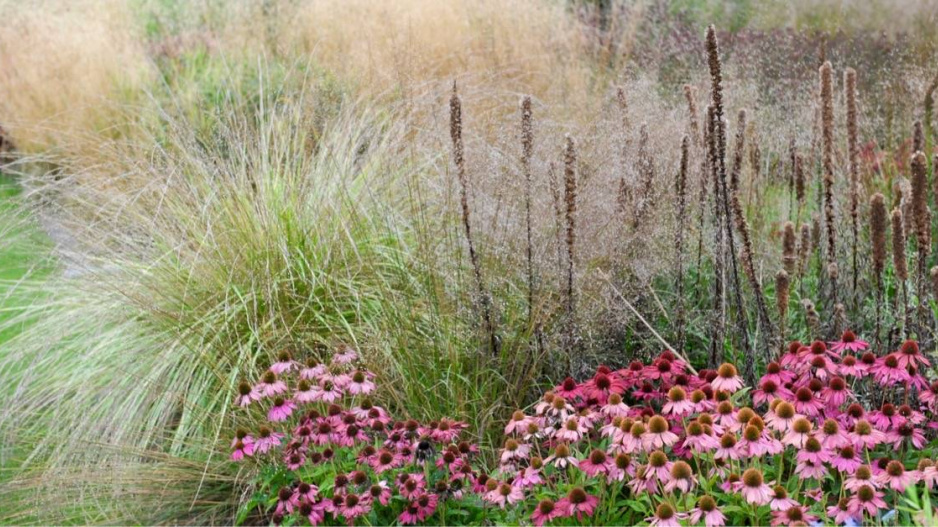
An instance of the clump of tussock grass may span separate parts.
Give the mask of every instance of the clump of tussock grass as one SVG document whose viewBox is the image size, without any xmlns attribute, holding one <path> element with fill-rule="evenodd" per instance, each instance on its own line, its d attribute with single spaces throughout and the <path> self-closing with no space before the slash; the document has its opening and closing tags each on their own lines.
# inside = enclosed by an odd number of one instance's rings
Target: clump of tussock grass
<svg viewBox="0 0 938 527">
<path fill-rule="evenodd" d="M 283 347 L 333 346 L 341 341 L 357 345 L 368 363 L 390 380 L 383 399 L 424 419 L 447 415 L 472 420 L 481 439 L 507 408 L 521 405 L 537 355 L 517 359 L 514 339 L 506 344 L 506 355 L 481 362 L 474 352 L 474 333 L 458 315 L 463 295 L 439 286 L 457 270 L 435 258 L 458 247 L 436 229 L 449 230 L 454 224 L 423 225 L 410 196 L 422 185 L 417 166 L 400 150 L 403 123 L 352 105 L 320 131 L 309 127 L 302 96 L 293 103 L 273 103 L 255 119 L 233 114 L 209 138 L 199 135 L 195 127 L 167 116 L 168 142 L 102 146 L 123 152 L 108 169 L 123 177 L 123 185 L 106 189 L 80 184 L 89 174 L 78 171 L 60 179 L 24 174 L 33 200 L 56 205 L 49 210 L 79 241 L 83 257 L 72 273 L 34 284 L 42 299 L 3 325 L 27 327 L 6 345 L 0 368 L 4 384 L 15 388 L 8 410 L 0 415 L 6 448 L 26 453 L 16 478 L 0 486 L 0 495 L 28 496 L 13 518 L 44 502 L 36 496 L 70 496 L 75 502 L 41 511 L 42 522 L 230 523 L 239 498 L 237 477 L 224 468 L 225 420 L 238 383 Z M 138 502 L 111 499 L 147 495 Z M 160 492 L 165 482 L 175 491 Z M 121 476 L 137 473 L 140 481 Z"/>
</svg>

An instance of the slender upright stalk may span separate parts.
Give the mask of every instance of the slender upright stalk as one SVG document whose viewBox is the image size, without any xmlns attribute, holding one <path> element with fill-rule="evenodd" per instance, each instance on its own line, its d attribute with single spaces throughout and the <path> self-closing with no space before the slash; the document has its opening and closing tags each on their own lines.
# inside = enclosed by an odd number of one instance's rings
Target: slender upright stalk
<svg viewBox="0 0 938 527">
<path fill-rule="evenodd" d="M 903 321 L 902 328 L 903 326 L 902 336 L 904 337 L 908 319 L 907 307 L 908 301 L 907 283 L 908 277 L 908 271 L 905 252 L 906 242 L 903 219 L 903 214 L 900 208 L 895 208 L 892 212 L 891 220 L 893 233 L 892 242 L 894 271 L 901 288 L 901 302 L 898 294 L 897 297 L 897 311 L 899 311 Z"/>
<path fill-rule="evenodd" d="M 491 352 L 495 355 L 498 351 L 498 339 L 495 333 L 491 310 L 491 301 L 483 281 L 481 265 L 473 240 L 470 217 L 470 209 L 468 201 L 469 183 L 464 154 L 464 147 L 462 131 L 461 102 L 454 82 L 452 95 L 450 101 L 450 128 L 453 151 L 453 157 L 457 172 L 457 176 L 460 186 L 460 200 L 463 226 L 468 246 L 470 261 L 473 268 L 477 289 L 478 302 L 481 306 L 484 327 L 489 336 Z"/>
<path fill-rule="evenodd" d="M 566 232 L 567 262 L 567 274 L 565 294 L 568 329 L 568 345 L 573 346 L 576 341 L 576 302 L 575 291 L 576 235 L 577 189 L 577 156 L 575 143 L 572 137 L 567 136 L 565 141 L 564 158 L 564 193 Z"/>
<path fill-rule="evenodd" d="M 719 47 L 714 25 L 710 25 L 707 30 L 706 44 L 711 81 L 711 103 L 713 107 L 713 131 L 715 147 L 713 162 L 718 182 L 715 186 L 721 195 L 722 213 L 724 218 L 723 225 L 726 230 L 726 246 L 729 250 L 734 282 L 734 290 L 737 307 L 737 320 L 744 353 L 751 359 L 752 355 L 748 332 L 748 319 L 743 302 L 732 227 L 726 171 L 726 135 L 723 102 L 722 69 L 719 53 Z M 753 360 L 748 360 L 746 366 L 747 378 L 754 383 Z"/>
<path fill-rule="evenodd" d="M 885 199 L 882 194 L 876 193 L 870 200 L 870 230 L 872 249 L 872 262 L 873 282 L 875 287 L 876 301 L 876 318 L 874 340 L 875 344 L 880 345 L 880 333 L 882 321 L 881 313 L 883 301 L 883 276 L 886 260 L 886 231 L 887 227 Z"/>
<path fill-rule="evenodd" d="M 684 287 L 683 264 L 684 234 L 686 227 L 686 190 L 687 172 L 690 142 L 689 138 L 686 134 L 681 141 L 681 161 L 676 183 L 677 199 L 677 220 L 678 225 L 675 242 L 676 247 L 677 285 L 677 330 L 678 335 L 677 346 L 679 350 L 684 350 Z"/>
<path fill-rule="evenodd" d="M 844 76 L 844 83 L 847 123 L 848 157 L 850 180 L 850 209 L 852 233 L 851 253 L 852 269 L 852 291 L 854 302 L 854 311 L 857 311 L 858 295 L 858 248 L 859 226 L 859 189 L 858 142 L 856 72 L 851 68 L 846 68 Z"/>
<path fill-rule="evenodd" d="M 531 217 L 532 184 L 531 161 L 533 154 L 533 121 L 531 101 L 530 96 L 525 96 L 521 103 L 521 143 L 522 147 L 521 162 L 522 173 L 525 180 L 525 190 L 524 194 L 525 208 L 526 248 L 528 295 L 528 320 L 529 326 L 533 327 L 534 321 L 535 275 L 533 257 L 532 224 Z"/>
<path fill-rule="evenodd" d="M 930 214 L 928 208 L 928 189 L 926 159 L 925 155 L 920 151 L 916 151 L 912 157 L 911 163 L 912 183 L 912 203 L 916 241 L 917 266 L 916 271 L 916 289 L 918 297 L 918 311 L 921 311 L 927 291 L 926 279 L 927 261 L 930 251 L 930 241 L 931 227 Z"/>
<path fill-rule="evenodd" d="M 825 62 L 820 69 L 820 88 L 822 131 L 823 187 L 825 228 L 827 239 L 827 252 L 828 274 L 831 280 L 831 305 L 837 304 L 838 289 L 837 284 L 835 216 L 833 194 L 834 177 L 833 146 L 833 127 L 834 121 L 832 83 L 832 68 L 830 62 Z"/>
</svg>

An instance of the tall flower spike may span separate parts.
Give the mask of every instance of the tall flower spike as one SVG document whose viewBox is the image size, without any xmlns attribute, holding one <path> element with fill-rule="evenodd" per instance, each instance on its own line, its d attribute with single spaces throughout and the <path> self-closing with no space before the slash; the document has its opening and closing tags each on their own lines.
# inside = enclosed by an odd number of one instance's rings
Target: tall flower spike
<svg viewBox="0 0 938 527">
<path fill-rule="evenodd" d="M 472 234 L 468 198 L 469 188 L 468 174 L 465 161 L 461 109 L 461 101 L 454 81 L 450 104 L 450 128 L 454 162 L 460 187 L 460 201 L 463 225 L 468 247 L 470 262 L 473 268 L 477 288 L 478 300 L 481 306 L 484 326 L 489 335 L 492 354 L 497 353 L 497 339 L 495 335 L 491 310 L 491 303 L 483 281 L 481 265 L 474 243 Z"/>
<path fill-rule="evenodd" d="M 851 68 L 846 68 L 844 76 L 844 84 L 847 120 L 848 156 L 850 179 L 850 209 L 852 233 L 851 248 L 852 276 L 852 288 L 855 298 L 857 294 L 858 268 L 857 253 L 859 225 L 859 195 L 858 138 L 856 87 L 856 71 Z"/>
<path fill-rule="evenodd" d="M 834 212 L 833 187 L 834 183 L 833 138 L 834 133 L 833 129 L 834 123 L 832 83 L 832 67 L 830 62 L 825 62 L 819 69 L 822 128 L 822 132 L 824 216 L 827 239 L 827 257 L 829 273 L 832 269 L 830 264 L 836 263 L 836 238 Z M 837 291 L 836 281 L 832 275 L 833 286 L 831 290 L 836 304 Z"/>
</svg>

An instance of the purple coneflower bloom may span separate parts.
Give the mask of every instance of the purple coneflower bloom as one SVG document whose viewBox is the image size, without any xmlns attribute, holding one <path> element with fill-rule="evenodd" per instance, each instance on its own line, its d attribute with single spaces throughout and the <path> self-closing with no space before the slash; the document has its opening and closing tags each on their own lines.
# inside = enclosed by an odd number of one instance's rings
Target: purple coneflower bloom
<svg viewBox="0 0 938 527">
<path fill-rule="evenodd" d="M 594 477 L 600 474 L 608 475 L 614 466 L 613 462 L 603 450 L 599 449 L 594 449 L 586 459 L 579 461 L 579 469 L 586 473 L 590 477 Z"/>
<path fill-rule="evenodd" d="M 786 489 L 780 485 L 776 485 L 773 490 L 773 495 L 771 500 L 769 503 L 770 510 L 775 511 L 784 511 L 792 507 L 800 504 L 789 496 Z"/>
<path fill-rule="evenodd" d="M 530 517 L 532 522 L 535 527 L 541 527 L 545 523 L 550 521 L 557 517 L 562 512 L 558 510 L 555 503 L 549 499 L 545 499 L 540 501 Z"/>
<path fill-rule="evenodd" d="M 279 375 L 292 370 L 296 365 L 292 358 L 290 352 L 286 350 L 282 350 L 278 355 L 277 361 L 270 366 L 270 370 Z"/>
<path fill-rule="evenodd" d="M 882 358 L 878 359 L 870 371 L 878 383 L 883 386 L 891 386 L 909 381 L 911 378 L 906 368 L 900 365 L 898 354 L 892 353 Z"/>
<path fill-rule="evenodd" d="M 649 420 L 647 431 L 642 436 L 642 442 L 645 449 L 648 450 L 670 446 L 677 442 L 678 436 L 669 430 L 668 422 L 663 416 L 656 415 Z"/>
<path fill-rule="evenodd" d="M 718 368 L 718 376 L 710 383 L 715 391 L 724 391 L 732 393 L 739 390 L 743 387 L 742 379 L 738 376 L 737 369 L 732 364 L 724 363 Z"/>
<path fill-rule="evenodd" d="M 683 514 L 677 513 L 673 507 L 667 503 L 660 503 L 656 509 L 654 516 L 645 519 L 651 527 L 680 527 L 679 519 L 683 518 Z"/>
<path fill-rule="evenodd" d="M 865 351 L 869 346 L 868 342 L 858 339 L 856 335 L 850 330 L 843 331 L 843 333 L 840 341 L 830 343 L 830 350 L 839 353 L 845 351 L 854 352 Z"/>
<path fill-rule="evenodd" d="M 261 426 L 254 444 L 254 449 L 256 453 L 260 453 L 262 454 L 268 452 L 272 447 L 279 446 L 284 435 L 273 431 L 269 428 L 265 426 Z"/>
<path fill-rule="evenodd" d="M 274 398 L 273 403 L 268 413 L 268 420 L 275 422 L 283 421 L 289 418 L 289 417 L 296 408 L 295 404 L 291 399 L 287 399 L 277 396 L 279 397 Z"/>
<path fill-rule="evenodd" d="M 523 490 L 508 483 L 500 483 L 495 489 L 488 492 L 483 496 L 486 501 L 497 505 L 503 509 L 508 505 L 522 501 L 524 498 Z"/>
<path fill-rule="evenodd" d="M 557 508 L 560 512 L 557 517 L 571 517 L 575 515 L 578 521 L 582 521 L 583 516 L 591 516 L 599 502 L 597 497 L 589 495 L 581 487 L 576 487 L 569 492 L 566 496 L 557 502 Z"/>
<path fill-rule="evenodd" d="M 771 526 L 788 525 L 810 525 L 818 520 L 817 516 L 809 513 L 805 508 L 800 505 L 795 505 L 783 511 L 776 511 L 772 512 L 772 519 L 770 523 Z"/>
<path fill-rule="evenodd" d="M 260 382 L 254 387 L 265 397 L 273 397 L 281 394 L 287 391 L 287 387 L 285 383 L 277 378 L 277 374 L 272 371 L 268 370 L 262 377 Z"/>
<path fill-rule="evenodd" d="M 874 489 L 871 485 L 862 485 L 848 501 L 848 512 L 855 517 L 860 517 L 864 513 L 868 514 L 870 517 L 875 518 L 880 509 L 884 509 L 887 505 L 883 499 L 883 493 Z"/>
<path fill-rule="evenodd" d="M 697 502 L 697 507 L 691 510 L 689 517 L 691 523 L 698 524 L 703 520 L 705 527 L 721 527 L 725 525 L 726 517 L 717 507 L 716 501 L 710 495 L 700 496 Z"/>
<path fill-rule="evenodd" d="M 900 493 L 905 493 L 905 488 L 917 482 L 918 476 L 915 471 L 906 471 L 902 463 L 896 460 L 891 460 L 887 465 L 885 470 L 877 476 L 878 483 L 882 486 L 886 486 Z"/>
<path fill-rule="evenodd" d="M 749 468 L 743 473 L 742 480 L 742 485 L 739 491 L 748 503 L 758 505 L 764 505 L 770 502 L 773 494 L 771 489 L 765 482 L 762 473 L 758 470 L 754 468 Z"/>
</svg>

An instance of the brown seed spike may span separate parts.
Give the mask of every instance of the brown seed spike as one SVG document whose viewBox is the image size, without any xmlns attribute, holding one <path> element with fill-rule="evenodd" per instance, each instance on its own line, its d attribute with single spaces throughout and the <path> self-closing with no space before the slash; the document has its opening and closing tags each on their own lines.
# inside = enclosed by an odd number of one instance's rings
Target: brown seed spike
<svg viewBox="0 0 938 527">
<path fill-rule="evenodd" d="M 830 264 L 836 263 L 836 246 L 833 191 L 834 179 L 833 146 L 834 134 L 833 94 L 832 89 L 832 67 L 830 62 L 825 62 L 819 70 L 820 82 L 821 116 L 822 121 L 823 159 L 824 213 L 825 228 L 827 237 L 827 252 L 828 268 L 831 269 Z M 830 289 L 836 294 L 836 285 Z"/>
<path fill-rule="evenodd" d="M 789 274 L 794 273 L 797 261 L 796 248 L 796 239 L 795 226 L 791 221 L 785 223 L 783 233 L 783 243 L 782 258 L 785 271 Z"/>
<path fill-rule="evenodd" d="M 893 258 L 893 262 L 897 278 L 903 281 L 908 280 L 908 272 L 905 251 L 906 241 L 903 224 L 903 215 L 901 209 L 897 208 L 892 211 L 891 219 L 893 234 L 892 240 Z"/>
</svg>

